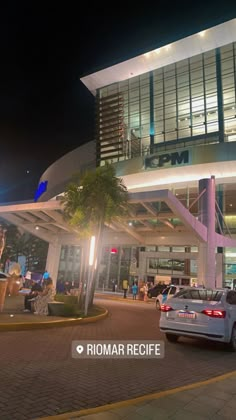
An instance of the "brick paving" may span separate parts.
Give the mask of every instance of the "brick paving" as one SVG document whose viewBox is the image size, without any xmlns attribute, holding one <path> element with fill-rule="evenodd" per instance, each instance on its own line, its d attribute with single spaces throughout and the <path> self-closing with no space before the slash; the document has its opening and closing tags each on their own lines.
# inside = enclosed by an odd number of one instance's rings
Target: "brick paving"
<svg viewBox="0 0 236 420">
<path fill-rule="evenodd" d="M 153 306 L 101 300 L 100 303 L 106 306 L 110 311 L 109 317 L 97 323 L 57 329 L 30 331 L 0 332 L 0 420 L 25 420 L 87 408 L 94 407 L 188 384 L 193 382 L 210 378 L 230 371 L 235 368 L 235 354 L 225 352 L 222 345 L 191 340 L 183 339 L 177 344 L 166 343 L 164 360 L 103 360 L 71 359 L 71 340 L 101 339 L 120 340 L 151 340 L 164 339 L 164 335 L 159 332 L 158 321 L 159 314 Z"/>
</svg>

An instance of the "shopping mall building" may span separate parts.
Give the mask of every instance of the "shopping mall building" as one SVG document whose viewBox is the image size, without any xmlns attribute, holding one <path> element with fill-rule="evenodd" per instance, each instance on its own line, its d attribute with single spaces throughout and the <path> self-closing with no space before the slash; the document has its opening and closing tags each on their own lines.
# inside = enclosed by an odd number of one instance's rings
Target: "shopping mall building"
<svg viewBox="0 0 236 420">
<path fill-rule="evenodd" d="M 58 198 L 73 174 L 86 168 L 93 170 L 97 166 L 108 162 L 114 165 L 118 176 L 122 177 L 130 194 L 131 211 L 129 216 L 120 223 L 114 223 L 107 227 L 103 244 L 103 257 L 100 269 L 99 287 L 111 287 L 112 283 L 120 283 L 123 278 L 153 281 L 192 282 L 204 283 L 207 277 L 209 285 L 231 285 L 236 277 L 236 18 L 224 23 L 182 39 L 84 77 L 80 80 L 94 95 L 96 103 L 96 140 L 86 144 L 69 153 L 50 166 L 41 177 L 36 197 L 37 203 L 32 203 L 32 210 L 24 210 L 20 213 L 9 213 L 1 207 L 3 215 L 14 224 L 14 218 L 29 219 L 24 225 L 33 232 L 37 223 L 38 230 L 34 232 L 49 242 L 48 268 L 58 277 L 74 279 L 79 276 L 80 245 L 77 235 L 64 223 Z"/>
</svg>

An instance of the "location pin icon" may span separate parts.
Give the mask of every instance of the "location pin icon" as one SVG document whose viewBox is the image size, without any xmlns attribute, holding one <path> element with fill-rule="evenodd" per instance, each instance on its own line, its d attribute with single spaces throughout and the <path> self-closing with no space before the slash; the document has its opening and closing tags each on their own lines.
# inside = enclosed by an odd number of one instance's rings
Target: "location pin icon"
<svg viewBox="0 0 236 420">
<path fill-rule="evenodd" d="M 76 348 L 76 350 L 78 354 L 82 354 L 84 350 L 84 349 L 83 345 L 78 345 Z"/>
</svg>

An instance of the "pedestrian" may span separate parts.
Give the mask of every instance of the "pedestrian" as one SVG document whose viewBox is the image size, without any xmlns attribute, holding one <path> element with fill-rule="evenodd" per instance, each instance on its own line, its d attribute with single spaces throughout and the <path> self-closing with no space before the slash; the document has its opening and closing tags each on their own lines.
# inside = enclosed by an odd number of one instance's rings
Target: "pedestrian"
<svg viewBox="0 0 236 420">
<path fill-rule="evenodd" d="M 134 283 L 132 287 L 132 290 L 133 300 L 136 300 L 136 298 L 138 291 L 138 287 L 137 283 Z"/>
<path fill-rule="evenodd" d="M 46 284 L 45 280 L 49 280 L 48 279 L 50 276 L 49 272 L 46 270 L 45 271 L 43 274 L 42 281 L 42 285 Z"/>
<path fill-rule="evenodd" d="M 123 290 L 124 292 L 124 296 L 122 297 L 126 298 L 127 296 L 127 291 L 129 287 L 129 285 L 128 280 L 123 280 L 122 285 Z"/>
<path fill-rule="evenodd" d="M 144 286 L 143 285 L 144 295 L 144 301 L 147 302 L 148 298 L 148 294 L 147 296 L 148 292 L 148 285 L 146 282 Z"/>
</svg>

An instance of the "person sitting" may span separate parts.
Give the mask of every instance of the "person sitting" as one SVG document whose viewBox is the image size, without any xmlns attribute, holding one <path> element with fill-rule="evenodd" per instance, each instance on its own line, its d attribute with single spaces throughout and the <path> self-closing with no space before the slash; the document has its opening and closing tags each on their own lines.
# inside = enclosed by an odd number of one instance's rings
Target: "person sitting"
<svg viewBox="0 0 236 420">
<path fill-rule="evenodd" d="M 42 281 L 42 285 L 44 285 L 48 282 L 45 281 L 48 280 L 50 277 L 50 275 L 48 271 L 46 269 L 44 273 L 43 272 Z"/>
<path fill-rule="evenodd" d="M 42 287 L 36 282 L 38 281 L 33 280 L 33 282 L 31 290 L 29 294 L 25 295 L 24 304 L 24 312 L 31 312 L 31 302 L 33 302 L 37 296 L 39 292 L 42 292 Z"/>
<path fill-rule="evenodd" d="M 54 300 L 55 292 L 55 290 L 53 286 L 53 282 L 51 278 L 49 277 L 48 279 L 44 281 L 45 287 L 42 292 L 39 293 L 34 302 L 35 315 L 48 315 L 48 303 Z"/>
</svg>

